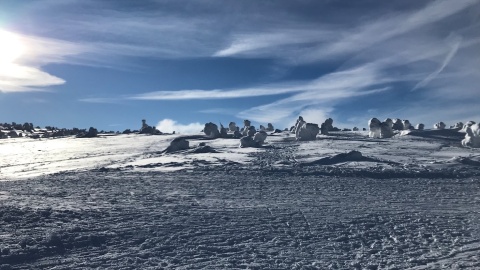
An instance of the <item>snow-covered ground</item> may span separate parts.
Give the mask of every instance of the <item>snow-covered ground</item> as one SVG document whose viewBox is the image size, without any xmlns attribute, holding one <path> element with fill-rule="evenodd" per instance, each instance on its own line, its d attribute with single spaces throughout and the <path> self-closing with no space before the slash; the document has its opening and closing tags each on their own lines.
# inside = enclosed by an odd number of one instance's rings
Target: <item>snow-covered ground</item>
<svg viewBox="0 0 480 270">
<path fill-rule="evenodd" d="M 269 135 L 265 149 L 238 148 L 238 139 L 190 140 L 191 148 L 203 141 L 217 152 L 197 154 L 187 151 L 169 154 L 161 153 L 175 136 L 154 136 L 126 135 L 87 139 L 68 138 L 37 140 L 23 138 L 0 141 L 0 176 L 4 181 L 0 181 L 0 269 L 200 269 L 431 269 L 480 268 L 480 151 L 463 147 L 459 144 L 464 134 L 447 130 L 419 132 L 387 139 L 370 139 L 365 132 L 341 132 L 318 137 L 316 141 L 298 142 L 286 134 Z"/>
</svg>

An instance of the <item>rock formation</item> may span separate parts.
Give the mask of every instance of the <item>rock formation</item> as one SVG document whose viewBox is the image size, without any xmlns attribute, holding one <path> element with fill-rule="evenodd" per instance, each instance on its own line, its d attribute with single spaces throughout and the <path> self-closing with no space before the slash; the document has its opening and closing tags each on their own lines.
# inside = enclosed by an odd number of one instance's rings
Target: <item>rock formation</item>
<svg viewBox="0 0 480 270">
<path fill-rule="evenodd" d="M 439 123 L 434 124 L 434 129 L 442 130 L 445 129 L 446 125 L 442 122 L 437 122 Z"/>
<path fill-rule="evenodd" d="M 226 138 L 228 137 L 228 133 L 226 128 L 221 124 L 220 125 L 220 137 L 222 138 Z"/>
<path fill-rule="evenodd" d="M 403 129 L 404 130 L 410 130 L 411 126 L 410 122 L 408 121 L 410 120 L 404 120 L 402 121 Z"/>
<path fill-rule="evenodd" d="M 267 129 L 262 125 L 260 125 L 259 128 L 260 131 L 264 131 Z"/>
<path fill-rule="evenodd" d="M 330 130 L 331 132 L 334 128 L 333 127 L 333 119 L 331 118 L 327 118 L 324 123 L 321 124 L 321 134 L 324 135 L 328 135 Z"/>
<path fill-rule="evenodd" d="M 139 134 L 161 134 L 161 132 L 154 127 L 147 124 L 145 119 L 143 119 L 142 122 L 142 126 L 140 130 L 139 129 Z"/>
<path fill-rule="evenodd" d="M 237 129 L 236 123 L 234 122 L 230 122 L 229 125 L 229 131 L 231 132 L 235 132 Z"/>
<path fill-rule="evenodd" d="M 240 147 L 243 148 L 252 147 L 256 147 L 256 144 L 252 136 L 245 136 L 240 139 Z"/>
<path fill-rule="evenodd" d="M 353 131 L 359 131 L 359 128 L 355 127 L 354 126 Z"/>
<path fill-rule="evenodd" d="M 170 153 L 189 149 L 189 141 L 188 141 L 184 138 L 180 137 L 177 137 L 170 142 L 170 144 L 164 152 L 166 153 Z"/>
<path fill-rule="evenodd" d="M 273 125 L 270 123 L 268 123 L 267 126 L 266 131 L 267 131 L 271 132 L 275 130 Z"/>
<path fill-rule="evenodd" d="M 452 129 L 462 129 L 464 125 L 462 122 L 458 122 L 454 125 L 449 127 Z"/>
<path fill-rule="evenodd" d="M 463 146 L 468 147 L 476 148 L 480 148 L 480 124 L 472 124 L 471 126 L 467 126 L 465 138 L 461 142 Z"/>
<path fill-rule="evenodd" d="M 246 119 L 245 121 L 244 119 L 244 126 L 241 133 L 242 133 L 243 136 L 247 136 L 248 134 L 249 129 L 251 125 L 251 122 L 250 121 Z"/>
<path fill-rule="evenodd" d="M 392 128 L 393 130 L 397 130 L 399 131 L 404 130 L 403 123 L 401 119 L 394 119 L 393 122 Z"/>
<path fill-rule="evenodd" d="M 369 137 L 374 138 L 379 138 L 380 136 L 380 126 L 381 122 L 376 118 L 373 118 L 368 121 L 369 131 Z"/>
<path fill-rule="evenodd" d="M 469 126 L 470 127 L 476 123 L 473 121 L 468 121 L 468 122 L 463 125 L 465 126 L 463 126 L 461 131 L 466 132 L 466 130 Z"/>
<path fill-rule="evenodd" d="M 259 145 L 265 144 L 264 143 L 267 137 L 267 133 L 264 131 L 260 131 L 254 134 L 256 135 L 253 136 L 253 140 Z"/>
<path fill-rule="evenodd" d="M 391 123 L 387 122 L 382 122 L 380 125 L 380 133 L 379 137 L 382 138 L 390 138 L 394 136 L 394 133 L 392 128 Z"/>
<path fill-rule="evenodd" d="M 220 133 L 217 125 L 211 122 L 209 122 L 205 124 L 203 131 L 205 134 L 207 136 L 211 138 L 218 138 L 220 137 Z"/>
<path fill-rule="evenodd" d="M 421 124 L 417 124 L 415 127 L 416 130 L 424 130 L 424 124 L 420 123 Z"/>
<path fill-rule="evenodd" d="M 254 135 L 256 132 L 256 130 L 254 126 L 249 126 L 248 130 L 247 131 L 247 136 L 254 136 Z"/>
<path fill-rule="evenodd" d="M 304 122 L 299 122 L 299 124 L 296 131 L 296 139 L 299 141 L 306 141 L 315 140 L 320 130 L 318 126 L 318 124 L 308 123 Z"/>
</svg>

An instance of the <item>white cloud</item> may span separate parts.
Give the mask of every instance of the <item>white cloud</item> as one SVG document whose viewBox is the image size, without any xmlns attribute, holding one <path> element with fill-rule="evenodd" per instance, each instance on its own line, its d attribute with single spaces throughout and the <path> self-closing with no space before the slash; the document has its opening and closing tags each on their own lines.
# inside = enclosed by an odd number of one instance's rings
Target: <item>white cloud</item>
<svg viewBox="0 0 480 270">
<path fill-rule="evenodd" d="M 174 120 L 170 119 L 164 119 L 160 121 L 159 121 L 156 127 L 156 128 L 162 132 L 169 133 L 175 132 L 179 134 L 195 134 L 200 133 L 204 127 L 205 126 L 197 122 L 186 124 L 181 124 Z"/>
</svg>

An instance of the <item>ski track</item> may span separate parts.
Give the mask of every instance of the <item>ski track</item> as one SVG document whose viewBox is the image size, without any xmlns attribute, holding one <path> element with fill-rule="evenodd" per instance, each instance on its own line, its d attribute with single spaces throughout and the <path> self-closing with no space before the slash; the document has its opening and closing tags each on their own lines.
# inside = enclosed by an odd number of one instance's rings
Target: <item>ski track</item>
<svg viewBox="0 0 480 270">
<path fill-rule="evenodd" d="M 434 180 L 422 179 L 361 179 L 350 177 L 307 176 L 297 177 L 276 173 L 270 175 L 256 174 L 246 177 L 242 172 L 186 172 L 169 174 L 94 172 L 64 173 L 29 181 L 1 182 L 1 190 L 8 190 L 7 199 L 3 199 L 0 216 L 1 264 L 11 264 L 15 269 L 50 268 L 54 269 L 91 268 L 114 269 L 156 269 L 162 268 L 189 269 L 248 269 L 407 269 L 427 269 L 459 267 L 480 267 L 480 235 L 478 223 L 479 179 Z"/>
</svg>

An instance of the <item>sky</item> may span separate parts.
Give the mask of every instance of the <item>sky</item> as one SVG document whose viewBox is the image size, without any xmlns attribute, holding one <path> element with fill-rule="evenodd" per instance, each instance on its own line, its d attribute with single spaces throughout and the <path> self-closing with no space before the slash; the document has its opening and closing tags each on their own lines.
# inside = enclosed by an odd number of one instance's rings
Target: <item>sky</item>
<svg viewBox="0 0 480 270">
<path fill-rule="evenodd" d="M 93 126 L 100 130 L 139 129 L 143 118 L 164 132 L 199 132 L 207 121 L 227 126 L 232 121 L 240 125 L 248 118 L 256 126 L 271 123 L 277 128 L 290 127 L 300 115 L 308 122 L 319 124 L 331 116 L 334 125 L 341 128 L 366 127 L 371 117 L 408 119 L 412 124 L 423 123 L 428 127 L 439 121 L 452 125 L 459 121 L 480 120 L 480 0 L 431 1 L 315 0 L 243 0 L 209 0 L 199 1 L 177 0 L 151 0 L 137 1 L 115 0 L 0 0 L 0 122 L 31 122 L 35 125 L 86 128 Z"/>
</svg>

